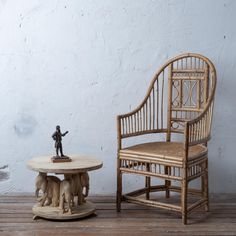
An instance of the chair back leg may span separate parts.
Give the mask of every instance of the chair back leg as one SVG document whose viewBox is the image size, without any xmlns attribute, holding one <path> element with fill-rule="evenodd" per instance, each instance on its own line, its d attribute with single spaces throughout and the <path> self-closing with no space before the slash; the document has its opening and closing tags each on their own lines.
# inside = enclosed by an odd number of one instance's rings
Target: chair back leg
<svg viewBox="0 0 236 236">
<path fill-rule="evenodd" d="M 169 180 L 165 180 L 166 195 L 166 198 L 169 198 L 170 196 L 170 190 L 169 189 L 171 185 L 171 181 Z M 167 166 L 165 166 L 165 174 L 170 175 L 171 175 L 171 167 Z"/>
<path fill-rule="evenodd" d="M 151 181 L 151 177 L 147 176 L 145 178 L 145 187 L 147 188 L 146 195 L 146 199 L 149 200 L 150 198 L 150 193 Z M 150 171 L 150 164 L 147 164 L 146 169 L 147 167 L 147 171 Z"/>
<path fill-rule="evenodd" d="M 150 198 L 150 193 L 151 179 L 150 177 L 146 176 L 145 179 L 145 186 L 147 189 L 146 195 L 146 199 L 149 200 Z"/>
</svg>

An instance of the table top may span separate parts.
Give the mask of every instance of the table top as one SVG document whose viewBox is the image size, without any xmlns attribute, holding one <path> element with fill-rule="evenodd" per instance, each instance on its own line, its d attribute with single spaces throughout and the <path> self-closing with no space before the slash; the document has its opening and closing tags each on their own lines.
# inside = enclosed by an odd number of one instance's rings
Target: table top
<svg viewBox="0 0 236 236">
<path fill-rule="evenodd" d="M 100 160 L 90 157 L 79 155 L 69 155 L 69 157 L 73 160 L 70 162 L 53 163 L 51 160 L 51 156 L 46 156 L 36 157 L 32 159 L 27 162 L 27 167 L 32 170 L 39 172 L 48 173 L 67 174 L 77 173 L 95 170 L 101 168 L 103 164 Z"/>
</svg>

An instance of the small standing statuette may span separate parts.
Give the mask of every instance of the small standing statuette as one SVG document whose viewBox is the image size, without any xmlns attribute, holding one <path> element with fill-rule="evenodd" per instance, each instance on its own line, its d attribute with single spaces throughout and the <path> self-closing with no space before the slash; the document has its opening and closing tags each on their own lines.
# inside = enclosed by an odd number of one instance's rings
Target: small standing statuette
<svg viewBox="0 0 236 236">
<path fill-rule="evenodd" d="M 63 154 L 62 140 L 62 136 L 63 138 L 68 132 L 67 130 L 65 133 L 61 133 L 60 127 L 58 124 L 56 127 L 56 131 L 53 133 L 52 137 L 55 142 L 56 156 L 52 157 L 52 161 L 55 162 L 67 162 L 71 161 L 71 159 Z M 60 151 L 60 156 L 59 154 Z"/>
</svg>

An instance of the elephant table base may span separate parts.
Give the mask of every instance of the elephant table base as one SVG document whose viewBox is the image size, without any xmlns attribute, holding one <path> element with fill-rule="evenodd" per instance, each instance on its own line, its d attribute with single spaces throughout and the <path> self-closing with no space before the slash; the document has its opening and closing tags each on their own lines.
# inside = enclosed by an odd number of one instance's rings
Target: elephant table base
<svg viewBox="0 0 236 236">
<path fill-rule="evenodd" d="M 85 199 L 87 198 L 89 191 L 89 178 L 88 171 L 96 170 L 102 167 L 102 162 L 98 160 L 87 157 L 75 155 L 70 155 L 72 162 L 52 163 L 50 156 L 38 157 L 31 159 L 27 164 L 29 169 L 39 172 L 35 184 L 35 192 L 38 202 L 32 209 L 34 215 L 33 219 L 40 217 L 47 219 L 60 220 L 67 220 L 84 218 L 95 213 L 95 205 Z M 61 179 L 54 175 L 47 175 L 49 173 L 64 175 L 64 179 Z M 38 192 L 42 192 L 40 198 Z"/>
<path fill-rule="evenodd" d="M 95 205 L 92 203 L 88 201 L 87 202 L 79 206 L 72 207 L 72 214 L 67 213 L 69 212 L 63 213 L 62 213 L 60 209 L 56 207 L 46 206 L 40 207 L 42 206 L 35 205 L 32 210 L 34 215 L 33 218 L 33 219 L 37 219 L 37 217 L 45 218 L 45 219 L 64 220 L 78 219 L 83 218 L 89 216 L 95 213 Z"/>
</svg>

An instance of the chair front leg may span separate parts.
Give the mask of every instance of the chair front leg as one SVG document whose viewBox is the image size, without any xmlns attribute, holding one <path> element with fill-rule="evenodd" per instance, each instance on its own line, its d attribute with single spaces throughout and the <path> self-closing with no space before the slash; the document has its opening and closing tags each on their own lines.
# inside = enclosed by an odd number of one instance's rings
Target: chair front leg
<svg viewBox="0 0 236 236">
<path fill-rule="evenodd" d="M 202 163 L 202 168 L 204 168 L 205 172 L 203 176 L 201 176 L 201 183 L 202 193 L 202 197 L 207 200 L 205 207 L 205 211 L 209 212 L 209 189 L 208 185 L 209 187 L 208 180 L 208 160 L 206 160 L 206 161 L 203 165 Z"/>
<path fill-rule="evenodd" d="M 185 167 L 183 170 L 183 178 L 181 182 L 181 200 L 182 222 L 183 224 L 187 224 L 187 195 L 188 187 L 187 174 L 187 170 Z"/>
<path fill-rule="evenodd" d="M 117 189 L 116 204 L 117 212 L 120 212 L 121 208 L 121 204 L 122 192 L 122 173 L 118 167 L 117 172 Z"/>
</svg>

